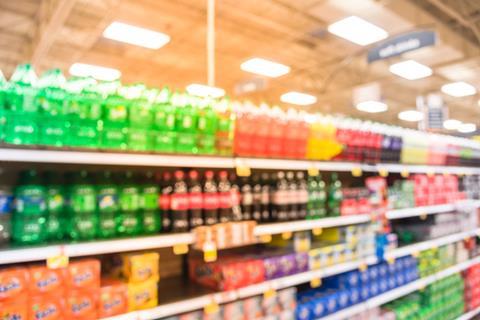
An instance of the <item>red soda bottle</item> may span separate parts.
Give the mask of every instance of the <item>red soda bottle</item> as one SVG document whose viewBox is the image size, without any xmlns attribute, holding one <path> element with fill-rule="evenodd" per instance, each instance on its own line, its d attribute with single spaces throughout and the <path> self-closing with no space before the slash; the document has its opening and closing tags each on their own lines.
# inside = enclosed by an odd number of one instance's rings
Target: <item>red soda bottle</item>
<svg viewBox="0 0 480 320">
<path fill-rule="evenodd" d="M 188 210 L 189 206 L 188 195 L 187 191 L 188 191 L 187 185 L 184 179 L 185 174 L 182 170 L 178 170 L 174 172 L 175 182 L 173 188 L 171 196 L 171 203 L 170 205 L 172 217 L 172 231 L 177 232 L 183 232 L 188 230 Z"/>
<path fill-rule="evenodd" d="M 171 209 L 170 211 L 171 205 L 171 195 L 173 190 L 171 172 L 164 172 L 162 178 L 160 186 L 161 187 L 161 191 L 159 199 L 159 206 L 161 214 L 162 228 L 162 232 L 172 232 L 172 222 Z"/>
<path fill-rule="evenodd" d="M 203 186 L 203 211 L 204 223 L 207 225 L 213 225 L 218 223 L 219 196 L 218 194 L 216 181 L 215 183 L 214 179 L 214 175 L 213 171 L 205 171 L 205 180 Z"/>
<path fill-rule="evenodd" d="M 200 226 L 204 223 L 202 215 L 203 199 L 202 187 L 199 181 L 198 177 L 199 175 L 197 170 L 191 170 L 188 175 L 189 176 L 188 191 L 188 200 L 189 220 L 189 224 L 190 228 L 194 228 Z"/>
<path fill-rule="evenodd" d="M 224 222 L 233 221 L 232 203 L 231 190 L 231 184 L 228 179 L 228 175 L 227 171 L 222 170 L 224 171 L 220 171 L 219 176 L 218 190 L 219 196 L 219 221 Z"/>
</svg>

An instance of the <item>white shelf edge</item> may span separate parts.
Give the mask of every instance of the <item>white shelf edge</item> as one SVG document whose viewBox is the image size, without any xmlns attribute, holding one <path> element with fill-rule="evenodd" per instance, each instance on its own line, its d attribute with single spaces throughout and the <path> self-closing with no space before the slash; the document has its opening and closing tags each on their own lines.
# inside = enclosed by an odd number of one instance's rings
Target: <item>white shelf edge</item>
<svg viewBox="0 0 480 320">
<path fill-rule="evenodd" d="M 464 200 L 458 201 L 454 203 L 428 206 L 424 206 L 411 208 L 397 209 L 387 211 L 386 217 L 390 220 L 400 219 L 405 218 L 425 215 L 429 215 L 443 213 L 453 211 L 464 208 L 473 207 L 480 207 L 480 200 L 474 200 L 468 199 Z"/>
<path fill-rule="evenodd" d="M 469 320 L 480 314 L 480 307 L 477 308 L 469 311 L 465 313 L 461 316 L 456 319 L 457 320 Z"/>
</svg>

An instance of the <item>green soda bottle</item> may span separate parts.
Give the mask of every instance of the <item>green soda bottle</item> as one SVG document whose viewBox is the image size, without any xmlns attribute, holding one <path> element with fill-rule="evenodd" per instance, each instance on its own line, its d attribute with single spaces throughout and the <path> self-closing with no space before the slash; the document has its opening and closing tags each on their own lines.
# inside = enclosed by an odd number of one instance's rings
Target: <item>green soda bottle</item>
<svg viewBox="0 0 480 320">
<path fill-rule="evenodd" d="M 38 174 L 35 170 L 29 170 L 21 173 L 19 183 L 14 192 L 16 207 L 13 217 L 13 228 L 12 237 L 15 242 L 22 244 L 32 244 L 41 243 L 46 240 L 47 203 L 46 202 L 47 196 L 46 187 L 42 185 L 41 180 Z"/>
<path fill-rule="evenodd" d="M 233 154 L 233 149 L 234 119 L 234 115 L 231 111 L 230 103 L 228 99 L 223 99 L 215 104 L 215 111 L 217 115 L 218 119 L 218 125 L 215 134 L 216 153 L 220 155 L 229 156 Z"/>
<path fill-rule="evenodd" d="M 38 141 L 38 127 L 37 123 L 38 107 L 36 102 L 37 88 L 37 77 L 32 66 L 27 64 L 17 66 L 10 80 L 10 84 L 6 93 L 6 111 L 5 142 L 13 144 L 36 144 Z"/>
<path fill-rule="evenodd" d="M 336 173 L 332 173 L 332 179 L 328 189 L 328 202 L 329 216 L 336 217 L 336 216 L 340 216 L 340 207 L 343 197 L 341 187 L 342 189 L 342 185 Z"/>
<path fill-rule="evenodd" d="M 198 115 L 197 132 L 198 130 L 197 142 L 198 152 L 201 154 L 213 154 L 216 152 L 215 143 L 215 136 L 217 129 L 218 123 L 218 119 L 217 114 L 212 107 L 213 101 L 208 99 L 203 99 L 198 101 Z"/>
<path fill-rule="evenodd" d="M 116 236 L 116 230 L 115 217 L 119 209 L 119 192 L 117 187 L 112 180 L 112 173 L 109 171 L 104 171 L 98 181 L 97 194 L 97 203 L 99 222 L 98 236 L 101 238 L 110 238 Z"/>
<path fill-rule="evenodd" d="M 184 94 L 175 93 L 172 98 L 172 103 L 175 108 L 175 112 L 177 137 L 176 151 L 182 153 L 191 153 L 195 154 L 198 153 L 196 134 L 198 117 L 197 108 L 191 105 L 195 103 L 195 99 Z"/>
<path fill-rule="evenodd" d="M 51 171 L 49 171 L 44 174 L 44 180 L 46 185 L 47 205 L 47 213 L 48 211 L 46 227 L 47 239 L 50 241 L 58 241 L 64 238 L 65 209 L 65 191 L 60 179 L 60 175 Z"/>
<path fill-rule="evenodd" d="M 158 209 L 160 188 L 159 189 L 159 184 L 155 182 L 154 178 L 154 174 L 151 172 L 147 172 L 143 178 L 143 182 L 140 188 L 140 199 L 139 201 L 141 213 L 143 233 L 146 234 L 154 234 L 160 231 L 161 224 L 160 213 Z"/>
<path fill-rule="evenodd" d="M 139 187 L 134 182 L 133 173 L 127 170 L 122 180 L 119 190 L 119 201 L 120 211 L 116 218 L 116 227 L 118 235 L 135 235 L 139 233 L 141 229 L 141 222 L 139 216 L 140 202 Z"/>
<path fill-rule="evenodd" d="M 0 71 L 0 141 L 3 141 L 5 134 L 6 114 L 5 115 L 6 109 L 6 93 L 8 85 L 6 80 L 1 70 Z"/>
<path fill-rule="evenodd" d="M 38 83 L 39 91 L 37 97 L 37 103 L 40 109 L 39 122 L 39 144 L 48 145 L 60 147 L 64 145 L 69 123 L 67 120 L 64 106 L 66 94 L 64 87 L 66 81 L 60 69 L 54 69 L 48 71 L 43 74 Z"/>
<path fill-rule="evenodd" d="M 98 217 L 96 213 L 96 190 L 89 180 L 89 176 L 86 171 L 82 171 L 73 175 L 72 180 L 73 183 L 69 186 L 68 195 L 69 201 L 69 214 L 68 233 L 71 239 L 76 240 L 88 240 L 96 238 L 98 227 Z"/>
<path fill-rule="evenodd" d="M 168 88 L 163 88 L 155 98 L 155 103 L 153 108 L 154 116 L 154 126 L 156 133 L 154 136 L 154 149 L 155 151 L 172 153 L 175 152 L 175 147 L 177 138 L 177 134 L 175 130 L 175 108 L 170 101 L 171 97 L 171 94 Z"/>
<path fill-rule="evenodd" d="M 152 140 L 153 136 L 151 130 L 153 119 L 153 114 L 151 104 L 145 96 L 143 96 L 145 89 L 143 85 L 126 86 L 122 88 L 124 97 L 129 100 L 128 109 L 128 123 L 129 127 L 128 134 L 128 149 L 138 151 L 147 151 L 152 149 Z"/>
<path fill-rule="evenodd" d="M 320 174 L 316 177 L 317 187 L 315 192 L 316 194 L 316 206 L 315 204 L 316 210 L 315 208 L 317 218 L 322 218 L 327 216 L 327 198 L 326 185 L 324 181 L 323 182 L 322 177 Z"/>
<path fill-rule="evenodd" d="M 307 184 L 308 192 L 307 213 L 307 219 L 310 220 L 318 218 L 317 203 L 318 202 L 317 197 L 317 182 L 315 178 L 316 177 L 309 176 L 308 179 Z"/>
</svg>

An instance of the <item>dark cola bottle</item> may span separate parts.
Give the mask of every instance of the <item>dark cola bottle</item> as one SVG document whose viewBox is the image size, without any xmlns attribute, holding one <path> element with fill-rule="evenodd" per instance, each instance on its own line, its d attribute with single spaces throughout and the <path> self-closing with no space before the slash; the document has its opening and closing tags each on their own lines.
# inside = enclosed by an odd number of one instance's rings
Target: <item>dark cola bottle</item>
<svg viewBox="0 0 480 320">
<path fill-rule="evenodd" d="M 219 196 L 218 194 L 217 185 L 214 179 L 214 175 L 213 171 L 205 171 L 205 178 L 203 186 L 203 211 L 204 223 L 207 225 L 213 225 L 218 223 Z"/>
<path fill-rule="evenodd" d="M 253 198 L 252 187 L 247 177 L 242 177 L 241 184 L 241 201 L 243 220 L 252 220 L 253 218 Z"/>
<path fill-rule="evenodd" d="M 236 175 L 235 173 L 231 173 L 229 178 L 231 185 L 230 191 L 232 207 L 232 215 L 233 221 L 242 221 L 243 217 L 242 213 L 241 202 L 240 187 L 237 180 L 238 180 Z"/>
<path fill-rule="evenodd" d="M 272 208 L 271 217 L 273 221 L 287 221 L 289 218 L 288 194 L 289 190 L 289 186 L 287 181 L 285 177 L 285 173 L 283 171 L 279 171 L 272 177 L 273 182 L 272 187 L 271 200 Z"/>
<path fill-rule="evenodd" d="M 252 177 L 252 201 L 253 199 L 252 208 L 252 219 L 259 222 L 262 220 L 262 186 L 259 175 L 255 173 Z"/>
<path fill-rule="evenodd" d="M 291 220 L 298 220 L 299 218 L 298 207 L 298 196 L 297 192 L 298 190 L 297 185 L 295 180 L 295 176 L 294 172 L 289 171 L 286 175 L 288 184 L 288 189 L 286 199 L 287 197 L 287 203 L 288 219 Z"/>
<path fill-rule="evenodd" d="M 231 221 L 233 221 L 232 202 L 231 195 L 230 190 L 231 192 L 231 184 L 228 178 L 228 172 L 223 170 L 219 172 L 218 192 L 219 194 L 219 220 L 221 223 Z"/>
<path fill-rule="evenodd" d="M 265 172 L 266 173 L 262 173 L 260 181 L 261 191 L 261 221 L 264 222 L 272 221 L 273 219 L 271 215 L 272 210 L 271 199 L 272 188 L 269 174 Z M 257 185 L 258 184 L 254 184 L 254 191 Z"/>
<path fill-rule="evenodd" d="M 308 189 L 307 182 L 305 178 L 304 172 L 300 171 L 296 173 L 297 189 L 297 198 L 298 202 L 297 203 L 298 219 L 306 219 L 307 215 L 308 193 Z"/>
<path fill-rule="evenodd" d="M 172 176 L 170 172 L 164 172 L 160 184 L 160 188 L 161 188 L 159 200 L 159 207 L 161 215 L 161 224 L 162 232 L 172 232 L 172 221 L 171 202 L 171 198 L 173 187 Z"/>
<path fill-rule="evenodd" d="M 188 213 L 189 227 L 194 228 L 203 225 L 204 223 L 202 212 L 203 204 L 203 197 L 202 186 L 199 180 L 199 173 L 195 170 L 191 170 L 188 174 Z"/>
<path fill-rule="evenodd" d="M 172 231 L 177 232 L 183 232 L 188 230 L 188 210 L 189 206 L 188 197 L 188 190 L 187 185 L 185 181 L 185 174 L 182 170 L 178 170 L 174 172 L 174 183 L 172 192 L 171 197 L 171 204 L 172 226 Z"/>
</svg>

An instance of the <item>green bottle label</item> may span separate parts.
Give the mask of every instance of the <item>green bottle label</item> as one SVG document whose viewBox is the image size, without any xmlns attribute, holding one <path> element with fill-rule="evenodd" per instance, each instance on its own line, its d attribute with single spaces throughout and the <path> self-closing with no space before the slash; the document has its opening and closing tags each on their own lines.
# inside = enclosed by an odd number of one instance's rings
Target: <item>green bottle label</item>
<svg viewBox="0 0 480 320">
<path fill-rule="evenodd" d="M 137 211 L 139 208 L 139 194 L 138 189 L 139 188 L 131 186 L 133 187 L 126 187 L 122 188 L 119 199 L 120 206 L 121 210 L 126 211 Z"/>
<path fill-rule="evenodd" d="M 16 209 L 17 213 L 24 214 L 40 214 L 45 212 L 47 208 L 45 193 L 43 187 L 20 187 L 16 195 Z"/>
<path fill-rule="evenodd" d="M 100 212 L 113 212 L 118 210 L 118 202 L 119 202 L 118 198 L 117 189 L 113 187 L 104 187 L 99 189 L 98 194 L 98 208 Z"/>
<path fill-rule="evenodd" d="M 149 187 L 145 187 L 140 197 L 140 205 L 142 209 L 147 210 L 154 210 L 158 208 L 159 190 L 156 186 L 153 186 Z"/>
<path fill-rule="evenodd" d="M 94 212 L 96 208 L 96 197 L 94 188 L 90 186 L 87 185 L 83 186 L 79 186 L 74 189 L 71 200 L 71 207 L 73 212 L 78 213 Z"/>
<path fill-rule="evenodd" d="M 50 213 L 55 212 L 60 212 L 63 210 L 65 202 L 64 196 L 61 194 L 59 189 L 55 188 L 50 188 L 48 191 L 48 199 L 47 197 L 48 210 Z"/>
</svg>

